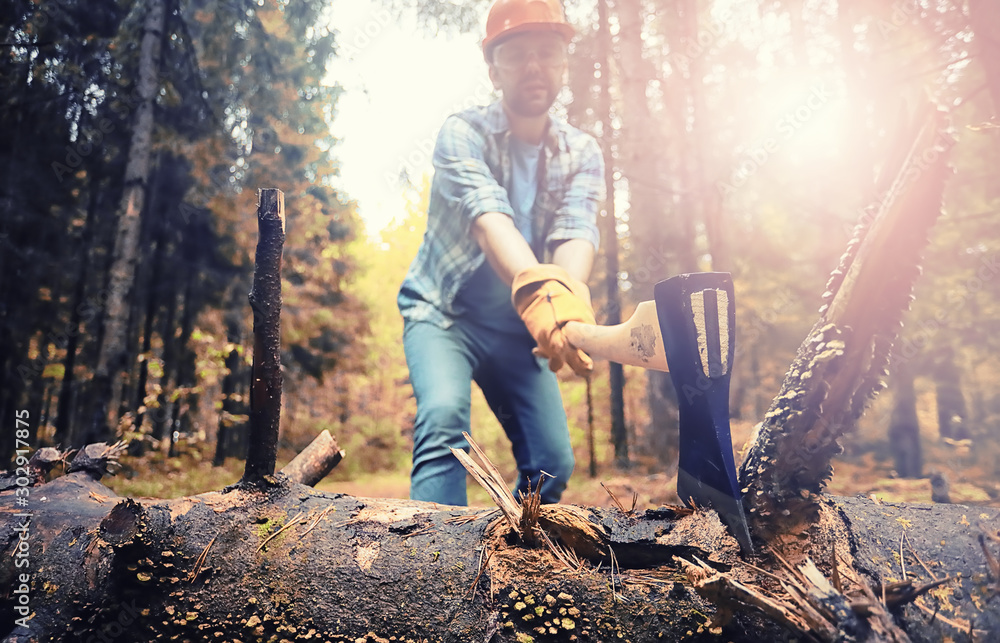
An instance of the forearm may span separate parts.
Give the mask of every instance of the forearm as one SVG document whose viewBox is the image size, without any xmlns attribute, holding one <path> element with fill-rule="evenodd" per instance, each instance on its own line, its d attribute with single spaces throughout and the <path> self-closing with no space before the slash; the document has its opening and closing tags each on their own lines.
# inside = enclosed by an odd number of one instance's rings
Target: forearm
<svg viewBox="0 0 1000 643">
<path fill-rule="evenodd" d="M 508 285 L 512 283 L 515 275 L 522 270 L 539 263 L 529 245 L 508 215 L 502 213 L 492 212 L 478 216 L 472 226 L 473 236 L 485 254 L 489 263 L 500 278 Z"/>
<path fill-rule="evenodd" d="M 487 213 L 478 217 L 472 227 L 472 234 L 495 271 L 505 283 L 510 284 L 517 273 L 539 263 L 530 247 L 509 216 L 501 213 Z M 581 282 L 586 283 L 592 270 L 595 254 L 594 247 L 589 241 L 582 239 L 570 239 L 558 245 L 553 253 L 552 262 L 567 270 L 570 275 Z"/>
<path fill-rule="evenodd" d="M 582 239 L 570 239 L 558 245 L 553 253 L 552 262 L 567 270 L 570 275 L 583 283 L 587 283 L 594 262 L 595 252 L 592 242 Z"/>
</svg>

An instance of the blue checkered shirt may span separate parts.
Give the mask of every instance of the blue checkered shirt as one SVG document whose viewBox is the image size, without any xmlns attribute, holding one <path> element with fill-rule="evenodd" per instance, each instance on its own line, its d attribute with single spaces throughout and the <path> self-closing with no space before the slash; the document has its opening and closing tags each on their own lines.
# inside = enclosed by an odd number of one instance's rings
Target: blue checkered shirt
<svg viewBox="0 0 1000 643">
<path fill-rule="evenodd" d="M 434 173 L 429 201 L 427 230 L 417 254 L 402 284 L 397 301 L 401 313 L 406 320 L 431 322 L 448 329 L 457 313 L 454 306 L 457 293 L 485 260 L 485 255 L 471 234 L 471 225 L 482 213 L 497 212 L 516 217 L 507 193 L 511 175 L 509 121 L 498 100 L 487 107 L 474 107 L 450 116 L 444 123 L 438 136 L 433 156 Z M 572 239 L 586 239 L 597 248 L 599 243 L 596 215 L 599 201 L 603 200 L 605 191 L 603 158 L 597 141 L 591 136 L 552 115 L 539 165 L 539 188 L 531 213 L 532 247 L 539 261 L 548 261 L 554 248 L 561 242 Z"/>
</svg>

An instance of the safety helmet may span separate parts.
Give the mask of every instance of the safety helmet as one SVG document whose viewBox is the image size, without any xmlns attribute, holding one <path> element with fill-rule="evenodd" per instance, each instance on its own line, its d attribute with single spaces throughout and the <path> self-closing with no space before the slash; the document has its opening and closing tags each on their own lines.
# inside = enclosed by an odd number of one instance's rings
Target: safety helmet
<svg viewBox="0 0 1000 643">
<path fill-rule="evenodd" d="M 489 11 L 486 28 L 486 36 L 482 43 L 484 57 L 489 60 L 491 50 L 499 41 L 515 34 L 530 31 L 553 31 L 558 33 L 568 42 L 575 34 L 574 28 L 566 22 L 560 0 L 496 0 Z"/>
</svg>

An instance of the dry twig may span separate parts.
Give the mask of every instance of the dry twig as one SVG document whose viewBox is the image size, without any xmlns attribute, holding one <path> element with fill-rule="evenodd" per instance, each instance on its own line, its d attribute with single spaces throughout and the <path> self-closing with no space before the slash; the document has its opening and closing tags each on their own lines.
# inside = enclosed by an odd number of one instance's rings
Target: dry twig
<svg viewBox="0 0 1000 643">
<path fill-rule="evenodd" d="M 503 480 L 502 476 L 479 446 L 466 431 L 463 435 L 469 443 L 472 449 L 483 462 L 483 466 L 478 465 L 467 453 L 460 449 L 451 449 L 452 452 L 469 472 L 489 494 L 499 508 L 510 525 L 519 535 L 524 536 L 519 531 L 520 515 L 520 507 Z"/>
<path fill-rule="evenodd" d="M 463 525 L 472 522 L 481 518 L 490 516 L 496 513 L 496 509 L 479 512 L 474 514 L 469 514 L 449 517 L 444 521 L 446 524 Z"/>
<path fill-rule="evenodd" d="M 938 580 L 936 576 L 927 566 L 920 558 L 910 542 L 908 536 L 906 536 L 907 544 L 910 550 L 914 557 L 921 566 L 929 576 L 933 580 Z"/>
<path fill-rule="evenodd" d="M 632 495 L 631 508 L 627 510 L 618 498 L 603 481 L 600 484 L 608 494 L 618 509 L 628 516 L 634 515 L 636 504 L 637 506 L 638 493 L 633 491 Z"/>
<path fill-rule="evenodd" d="M 429 525 L 422 528 L 409 533 L 403 535 L 401 539 L 406 539 L 408 538 L 426 534 L 435 531 L 434 527 L 433 525 Z"/>
<path fill-rule="evenodd" d="M 921 601 L 915 600 L 913 604 L 924 612 L 931 615 L 933 619 L 939 620 L 944 623 L 960 631 L 967 633 L 971 632 L 972 635 L 985 636 L 986 632 L 983 630 L 975 630 L 971 621 L 969 622 L 959 619 L 949 619 L 940 614 L 938 609 L 931 610 L 928 606 L 924 605 Z M 970 635 L 970 640 L 973 640 Z"/>
</svg>

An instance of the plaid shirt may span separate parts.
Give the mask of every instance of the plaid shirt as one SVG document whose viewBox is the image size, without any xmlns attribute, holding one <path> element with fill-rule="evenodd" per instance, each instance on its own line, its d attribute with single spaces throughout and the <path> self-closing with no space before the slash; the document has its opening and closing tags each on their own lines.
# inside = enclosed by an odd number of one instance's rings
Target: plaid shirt
<svg viewBox="0 0 1000 643">
<path fill-rule="evenodd" d="M 426 234 L 400 289 L 397 302 L 404 319 L 415 321 L 429 321 L 446 329 L 453 323 L 455 298 L 460 289 L 485 260 L 485 255 L 472 236 L 471 225 L 482 214 L 494 212 L 515 216 L 507 195 L 511 172 L 509 149 L 509 122 L 498 100 L 487 107 L 474 107 L 450 116 L 443 125 L 437 139 L 433 160 L 435 171 L 431 187 Z M 540 261 L 545 261 L 560 242 L 572 239 L 585 239 L 598 248 L 599 236 L 596 221 L 598 202 L 604 199 L 605 186 L 603 157 L 597 141 L 591 136 L 551 115 L 539 164 L 539 188 L 531 214 L 533 249 Z"/>
</svg>

